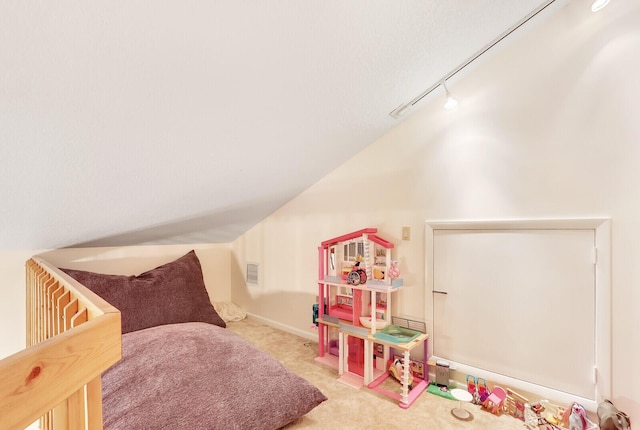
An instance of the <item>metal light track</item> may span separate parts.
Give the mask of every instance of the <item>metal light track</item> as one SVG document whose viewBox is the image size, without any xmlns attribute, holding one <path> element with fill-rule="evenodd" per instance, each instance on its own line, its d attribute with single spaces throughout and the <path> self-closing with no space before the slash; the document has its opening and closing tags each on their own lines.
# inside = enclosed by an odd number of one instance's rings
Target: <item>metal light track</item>
<svg viewBox="0 0 640 430">
<path fill-rule="evenodd" d="M 431 86 L 409 102 L 402 104 L 388 114 L 397 119 L 405 112 L 441 85 L 466 67 L 496 45 L 536 16 L 557 0 L 547 0 L 542 4 L 528 14 L 523 18 L 481 49 L 448 73 Z"/>
</svg>

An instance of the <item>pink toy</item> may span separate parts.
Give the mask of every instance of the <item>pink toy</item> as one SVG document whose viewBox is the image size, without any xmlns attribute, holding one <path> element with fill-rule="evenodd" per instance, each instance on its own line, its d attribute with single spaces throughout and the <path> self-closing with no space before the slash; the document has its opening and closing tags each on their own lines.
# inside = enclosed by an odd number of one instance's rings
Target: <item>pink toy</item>
<svg viewBox="0 0 640 430">
<path fill-rule="evenodd" d="M 393 279 L 399 278 L 400 274 L 399 270 L 397 266 L 398 262 L 394 259 L 395 260 L 391 260 L 390 265 L 389 272 L 389 276 L 392 280 Z"/>
<path fill-rule="evenodd" d="M 476 379 L 477 389 L 477 393 L 479 400 L 480 403 L 484 402 L 489 396 L 490 394 L 486 381 L 484 378 L 479 377 Z"/>
<path fill-rule="evenodd" d="M 585 410 L 583 406 L 576 402 L 574 402 L 569 409 L 567 409 L 563 417 L 563 424 L 569 428 L 569 430 L 588 430 L 588 424 Z"/>
<path fill-rule="evenodd" d="M 494 414 L 499 415 L 501 406 L 506 398 L 506 393 L 504 389 L 496 385 L 483 403 L 483 407 Z"/>
<path fill-rule="evenodd" d="M 404 366 L 401 359 L 396 358 L 395 360 L 389 360 L 389 372 L 398 382 L 402 383 L 402 376 L 404 372 Z M 413 384 L 413 376 L 412 372 L 409 372 L 409 376 L 408 385 L 411 388 Z"/>
</svg>

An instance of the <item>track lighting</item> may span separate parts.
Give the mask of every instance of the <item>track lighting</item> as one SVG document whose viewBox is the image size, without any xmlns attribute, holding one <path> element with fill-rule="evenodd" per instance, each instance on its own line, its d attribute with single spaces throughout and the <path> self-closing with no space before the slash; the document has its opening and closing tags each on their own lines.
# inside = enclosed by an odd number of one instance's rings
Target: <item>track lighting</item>
<svg viewBox="0 0 640 430">
<path fill-rule="evenodd" d="M 545 0 L 542 4 L 528 14 L 518 22 L 470 57 L 437 81 L 424 91 L 410 101 L 401 104 L 388 114 L 397 119 L 408 112 L 419 102 L 440 86 L 444 87 L 447 99 L 444 105 L 445 109 L 451 109 L 457 105 L 457 100 L 451 96 L 446 86 L 446 80 L 451 78 L 488 51 L 515 31 L 549 7 L 557 0 Z M 607 6 L 610 0 L 592 0 L 591 11 L 596 12 Z"/>
<path fill-rule="evenodd" d="M 606 6 L 609 2 L 611 0 L 594 0 L 592 3 L 591 8 L 592 12 L 596 12 L 600 10 Z"/>
<path fill-rule="evenodd" d="M 408 102 L 401 104 L 388 114 L 397 119 L 409 111 L 419 102 L 440 86 L 444 86 L 448 100 L 445 104 L 445 108 L 450 109 L 456 105 L 457 101 L 451 97 L 444 83 L 476 60 L 500 42 L 554 3 L 557 0 L 545 0 L 542 4 L 528 14 L 523 18 L 492 41 L 438 80 L 434 82 L 431 86 Z M 610 0 L 595 0 L 593 8 L 597 2 L 599 4 L 603 3 L 602 8 Z"/>
<path fill-rule="evenodd" d="M 409 103 L 405 104 L 400 105 L 390 113 L 390 117 L 391 116 L 397 119 L 398 118 L 406 112 L 412 105 Z"/>
<path fill-rule="evenodd" d="M 446 85 L 446 81 L 443 81 L 442 84 L 445 90 L 446 101 L 444 105 L 443 105 L 445 109 L 451 109 L 457 106 L 458 102 L 454 97 L 452 97 Z"/>
</svg>

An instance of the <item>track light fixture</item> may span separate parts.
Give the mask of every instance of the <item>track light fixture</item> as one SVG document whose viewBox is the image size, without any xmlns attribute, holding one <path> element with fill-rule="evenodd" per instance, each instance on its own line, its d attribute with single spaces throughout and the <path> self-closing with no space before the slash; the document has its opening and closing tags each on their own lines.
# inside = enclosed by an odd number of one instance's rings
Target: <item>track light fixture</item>
<svg viewBox="0 0 640 430">
<path fill-rule="evenodd" d="M 420 94 L 408 102 L 401 104 L 388 114 L 392 117 L 398 119 L 424 98 L 441 85 L 445 88 L 447 100 L 444 106 L 447 110 L 457 105 L 457 101 L 451 96 L 446 86 L 446 81 L 462 70 L 511 34 L 554 3 L 557 0 L 545 0 L 541 5 L 532 11 L 522 19 L 504 32 L 491 42 L 470 57 Z M 597 12 L 609 4 L 610 0 L 592 0 L 591 9 L 593 12 Z"/>
<path fill-rule="evenodd" d="M 442 85 L 445 91 L 446 102 L 443 106 L 446 110 L 451 109 L 457 106 L 458 102 L 454 97 L 452 97 L 446 85 L 446 84 L 445 80 L 444 82 L 443 80 Z"/>
<path fill-rule="evenodd" d="M 609 0 L 594 0 L 592 3 L 591 8 L 592 12 L 596 12 L 600 10 L 606 6 L 611 1 Z"/>
<path fill-rule="evenodd" d="M 542 4 L 528 14 L 514 25 L 508 29 L 488 44 L 452 70 L 420 94 L 408 102 L 401 104 L 388 114 L 392 117 L 398 119 L 424 98 L 441 85 L 445 86 L 444 82 L 451 78 L 488 51 L 493 47 L 547 8 L 557 0 L 545 0 Z M 609 0 L 594 0 L 597 2 L 606 4 Z M 447 109 L 451 105 L 447 102 Z M 448 90 L 446 95 L 449 97 Z"/>
<path fill-rule="evenodd" d="M 402 104 L 400 105 L 391 112 L 390 111 L 389 115 L 396 119 L 403 115 L 412 105 L 411 103 L 406 103 L 408 104 Z"/>
</svg>

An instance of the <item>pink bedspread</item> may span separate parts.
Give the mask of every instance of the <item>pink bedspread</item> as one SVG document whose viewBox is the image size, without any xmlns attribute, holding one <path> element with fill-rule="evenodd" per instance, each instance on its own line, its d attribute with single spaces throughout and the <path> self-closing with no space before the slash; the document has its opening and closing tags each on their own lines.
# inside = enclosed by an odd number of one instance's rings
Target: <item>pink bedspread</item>
<svg viewBox="0 0 640 430">
<path fill-rule="evenodd" d="M 231 331 L 205 323 L 184 323 L 155 327 L 123 335 L 123 359 L 103 374 L 103 410 L 105 430 L 122 429 L 222 430 L 239 429 L 263 430 L 280 428 L 305 414 L 326 399 L 317 388 L 301 377 L 288 370 L 278 361 Z"/>
</svg>

